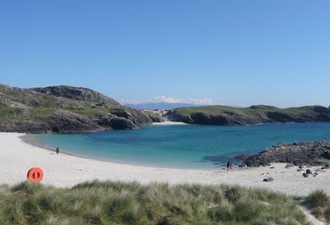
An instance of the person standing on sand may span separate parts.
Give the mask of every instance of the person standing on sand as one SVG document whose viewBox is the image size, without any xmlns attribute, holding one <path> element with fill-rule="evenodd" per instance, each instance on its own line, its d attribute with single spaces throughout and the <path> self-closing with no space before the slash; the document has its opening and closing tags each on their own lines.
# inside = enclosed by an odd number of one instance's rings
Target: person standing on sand
<svg viewBox="0 0 330 225">
<path fill-rule="evenodd" d="M 56 150 L 56 154 L 60 153 L 59 152 L 59 148 L 57 146 Z"/>
</svg>

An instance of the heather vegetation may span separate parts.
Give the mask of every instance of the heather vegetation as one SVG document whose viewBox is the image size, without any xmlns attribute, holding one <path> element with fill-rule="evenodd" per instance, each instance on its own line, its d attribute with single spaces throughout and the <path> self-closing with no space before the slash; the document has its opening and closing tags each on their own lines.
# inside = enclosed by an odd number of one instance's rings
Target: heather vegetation
<svg viewBox="0 0 330 225">
<path fill-rule="evenodd" d="M 324 194 L 315 193 L 306 198 L 297 198 L 276 194 L 263 190 L 246 189 L 241 187 L 189 185 L 170 186 L 166 184 L 152 184 L 145 186 L 136 183 L 106 182 L 92 181 L 94 182 L 83 183 L 69 189 L 62 189 L 25 182 L 12 187 L 5 185 L 0 186 L 0 216 L 1 224 L 112 224 L 157 224 L 162 225 L 173 224 L 232 224 L 309 224 L 299 206 L 307 202 L 312 202 L 312 208 L 323 207 L 321 218 L 328 218 L 329 206 L 329 200 L 319 203 L 319 198 L 324 199 Z"/>
</svg>

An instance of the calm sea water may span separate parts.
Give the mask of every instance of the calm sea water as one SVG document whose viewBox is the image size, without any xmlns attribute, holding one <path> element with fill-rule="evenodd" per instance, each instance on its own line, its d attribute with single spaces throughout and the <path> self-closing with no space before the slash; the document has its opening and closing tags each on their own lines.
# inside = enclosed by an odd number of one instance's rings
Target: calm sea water
<svg viewBox="0 0 330 225">
<path fill-rule="evenodd" d="M 248 153 L 256 153 L 280 142 L 293 143 L 293 142 L 330 140 L 330 123 L 292 123 L 288 124 L 274 123 L 257 125 L 229 127 L 223 126 L 182 125 L 146 126 L 136 130 L 107 131 L 94 133 L 72 134 L 47 134 L 33 135 L 34 142 L 39 145 L 54 149 L 57 147 L 62 151 L 80 156 L 114 162 L 160 167 L 175 168 L 204 169 L 216 169 L 224 166 L 226 161 L 236 155 Z"/>
</svg>

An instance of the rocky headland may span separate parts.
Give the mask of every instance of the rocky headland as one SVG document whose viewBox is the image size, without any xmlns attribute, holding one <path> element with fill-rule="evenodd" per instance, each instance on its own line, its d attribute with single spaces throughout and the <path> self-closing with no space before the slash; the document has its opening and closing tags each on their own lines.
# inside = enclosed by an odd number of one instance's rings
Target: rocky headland
<svg viewBox="0 0 330 225">
<path fill-rule="evenodd" d="M 179 108 L 169 111 L 166 116 L 172 120 L 192 124 L 215 125 L 234 126 L 242 126 L 254 124 L 278 122 L 284 123 L 295 122 L 330 122 L 330 109 L 322 106 L 309 106 L 281 109 L 273 106 L 259 105 L 255 105 L 247 108 L 239 108 L 224 106 L 215 106 L 193 107 Z"/>
<path fill-rule="evenodd" d="M 235 159 L 242 160 L 242 164 L 249 167 L 268 166 L 272 163 L 286 163 L 291 164 L 297 166 L 324 166 L 328 164 L 326 160 L 330 160 L 330 142 L 322 141 L 317 141 L 315 142 L 302 142 L 290 144 L 283 143 L 279 143 L 278 145 L 270 147 L 263 151 L 257 154 L 251 155 L 245 155 L 237 156 Z"/>
<path fill-rule="evenodd" d="M 90 89 L 78 87 L 64 86 L 54 86 L 42 88 L 31 88 L 27 89 L 12 87 L 5 85 L 0 85 L 0 132 L 38 133 L 69 133 L 88 132 L 117 129 L 135 129 L 141 126 L 161 121 L 161 119 L 158 115 L 123 106 L 115 100 Z"/>
</svg>

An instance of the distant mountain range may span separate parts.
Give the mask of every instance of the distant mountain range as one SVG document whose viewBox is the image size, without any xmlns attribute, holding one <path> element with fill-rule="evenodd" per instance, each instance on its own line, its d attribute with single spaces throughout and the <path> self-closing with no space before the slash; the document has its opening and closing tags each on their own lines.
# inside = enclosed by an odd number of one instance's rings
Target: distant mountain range
<svg viewBox="0 0 330 225">
<path fill-rule="evenodd" d="M 123 104 L 126 106 L 137 109 L 150 109 L 148 110 L 160 109 L 169 110 L 182 107 L 188 107 L 199 106 L 201 105 L 196 105 L 188 103 L 171 103 L 161 102 L 159 103 L 149 103 L 131 104 Z"/>
</svg>

